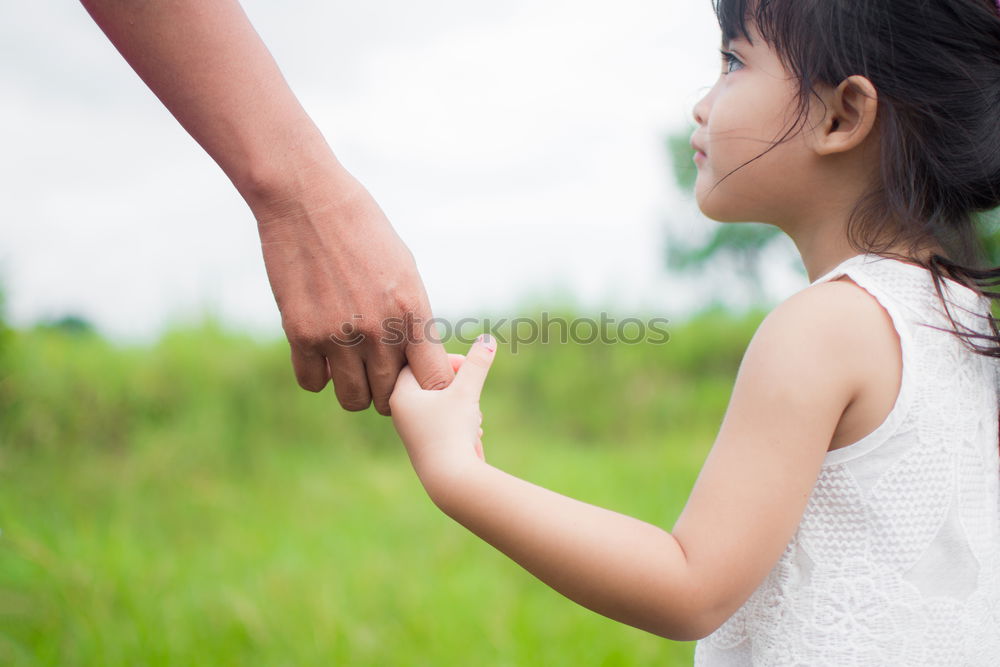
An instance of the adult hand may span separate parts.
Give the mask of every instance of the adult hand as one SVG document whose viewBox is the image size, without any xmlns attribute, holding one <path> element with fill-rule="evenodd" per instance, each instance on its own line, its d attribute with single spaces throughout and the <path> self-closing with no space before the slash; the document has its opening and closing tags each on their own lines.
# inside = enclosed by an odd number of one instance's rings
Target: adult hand
<svg viewBox="0 0 1000 667">
<path fill-rule="evenodd" d="M 126 60 L 187 131 L 213 157 L 246 200 L 257 219 L 267 271 L 289 340 L 295 373 L 301 386 L 319 392 L 332 377 L 338 401 L 348 410 L 363 410 L 373 401 L 378 412 L 389 415 L 388 399 L 399 370 L 408 363 L 422 387 L 432 389 L 448 386 L 454 375 L 441 343 L 426 340 L 424 328 L 431 317 L 428 300 L 411 255 L 367 191 L 339 164 L 320 132 L 298 102 L 237 0 L 145 0 L 136 3 L 117 0 L 81 0 L 84 6 Z M 384 336 L 383 325 L 394 325 L 393 318 L 410 323 Z M 344 325 L 354 329 L 345 337 Z"/>
<path fill-rule="evenodd" d="M 389 399 L 401 369 L 408 364 L 421 388 L 430 390 L 447 387 L 454 377 L 453 367 L 430 324 L 431 308 L 413 257 L 368 191 L 337 163 L 316 168 L 299 181 L 295 193 L 267 198 L 251 205 L 258 222 L 265 265 L 291 349 L 292 364 L 300 386 L 311 391 L 321 391 L 331 378 L 341 407 L 353 411 L 366 409 L 373 401 L 378 413 L 390 415 Z"/>
</svg>

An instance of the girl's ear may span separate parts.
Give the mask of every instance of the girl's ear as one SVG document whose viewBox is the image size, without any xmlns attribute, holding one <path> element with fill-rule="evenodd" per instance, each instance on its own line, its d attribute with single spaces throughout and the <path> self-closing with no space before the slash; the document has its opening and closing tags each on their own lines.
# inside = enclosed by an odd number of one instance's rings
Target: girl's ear
<svg viewBox="0 0 1000 667">
<path fill-rule="evenodd" d="M 852 75 L 843 81 L 823 98 L 826 105 L 824 117 L 814 131 L 814 148 L 818 154 L 825 155 L 846 152 L 862 144 L 870 134 L 875 124 L 877 108 L 877 91 L 868 78 L 858 75 Z"/>
</svg>

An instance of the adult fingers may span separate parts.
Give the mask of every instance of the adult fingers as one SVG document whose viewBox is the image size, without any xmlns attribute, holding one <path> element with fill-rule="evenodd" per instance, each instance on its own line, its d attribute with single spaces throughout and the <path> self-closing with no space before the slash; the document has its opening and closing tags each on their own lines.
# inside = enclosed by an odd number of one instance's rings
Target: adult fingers
<svg viewBox="0 0 1000 667">
<path fill-rule="evenodd" d="M 371 397 L 376 410 L 384 416 L 389 416 L 391 412 L 389 404 L 389 399 L 401 370 L 405 364 L 405 358 L 402 350 L 398 345 L 378 344 L 368 352 L 365 358 L 365 365 Z"/>
<path fill-rule="evenodd" d="M 337 345 L 327 349 L 327 364 L 338 401 L 343 408 L 349 411 L 359 411 L 367 409 L 371 402 L 371 395 L 364 362 L 358 352 L 357 348 L 344 348 Z"/>
<path fill-rule="evenodd" d="M 424 336 L 421 327 L 421 323 L 418 321 L 411 324 L 410 331 L 411 336 L 405 350 L 406 359 L 422 389 L 431 390 L 442 389 L 450 385 L 455 376 L 453 364 L 441 343 L 436 340 Z"/>
<path fill-rule="evenodd" d="M 319 392 L 324 388 L 330 378 L 326 360 L 322 354 L 290 345 L 292 366 L 299 385 L 304 389 L 314 392 Z"/>
<path fill-rule="evenodd" d="M 462 391 L 478 397 L 480 394 L 490 367 L 495 356 L 496 342 L 489 334 L 482 334 L 473 344 L 464 362 L 457 372 L 453 385 L 457 387 Z"/>
</svg>

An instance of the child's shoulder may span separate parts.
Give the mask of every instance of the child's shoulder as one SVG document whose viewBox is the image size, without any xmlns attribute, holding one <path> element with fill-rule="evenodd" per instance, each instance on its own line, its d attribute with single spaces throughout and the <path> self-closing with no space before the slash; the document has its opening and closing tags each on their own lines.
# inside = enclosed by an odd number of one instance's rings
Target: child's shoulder
<svg viewBox="0 0 1000 667">
<path fill-rule="evenodd" d="M 861 428 L 869 422 L 877 423 L 879 415 L 898 389 L 902 360 L 901 342 L 891 316 L 875 296 L 846 276 L 813 284 L 793 294 L 773 309 L 758 327 L 748 348 L 745 363 L 774 365 L 776 372 L 822 384 L 830 395 L 839 395 L 853 408 L 849 412 L 863 414 Z"/>
<path fill-rule="evenodd" d="M 863 380 L 863 372 L 874 356 L 899 349 L 894 327 L 888 314 L 871 294 L 844 276 L 838 279 L 815 283 L 793 294 L 778 305 L 764 318 L 753 335 L 744 356 L 743 364 L 770 369 L 769 380 L 776 380 L 775 374 L 817 375 L 816 380 L 829 385 L 840 384 L 853 395 Z"/>
<path fill-rule="evenodd" d="M 837 278 L 811 285 L 793 294 L 778 305 L 765 318 L 758 330 L 778 338 L 783 331 L 788 336 L 799 337 L 806 335 L 814 336 L 821 341 L 836 346 L 845 343 L 852 345 L 863 344 L 875 337 L 892 338 L 896 337 L 895 329 L 891 318 L 883 305 L 876 297 L 845 274 Z"/>
</svg>

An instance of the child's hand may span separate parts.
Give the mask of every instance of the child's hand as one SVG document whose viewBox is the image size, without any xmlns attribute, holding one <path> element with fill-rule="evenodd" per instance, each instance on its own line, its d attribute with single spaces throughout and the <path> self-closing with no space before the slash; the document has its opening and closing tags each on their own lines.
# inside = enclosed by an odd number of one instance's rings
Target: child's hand
<svg viewBox="0 0 1000 667">
<path fill-rule="evenodd" d="M 486 334 L 475 341 L 467 356 L 450 353 L 449 357 L 456 372 L 455 378 L 449 386 L 440 390 L 422 390 L 408 365 L 400 373 L 389 401 L 393 424 L 407 449 L 412 464 L 425 487 L 430 492 L 429 485 L 460 474 L 468 466 L 484 460 L 482 444 L 482 414 L 479 407 L 480 394 L 495 353 L 496 342 Z"/>
</svg>

